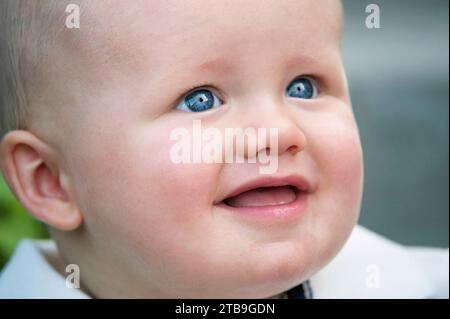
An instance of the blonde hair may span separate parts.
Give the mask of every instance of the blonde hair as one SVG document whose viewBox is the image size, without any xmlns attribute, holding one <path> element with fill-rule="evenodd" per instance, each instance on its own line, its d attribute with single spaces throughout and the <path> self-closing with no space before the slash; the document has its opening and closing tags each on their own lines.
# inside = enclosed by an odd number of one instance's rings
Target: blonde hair
<svg viewBox="0 0 450 319">
<path fill-rule="evenodd" d="M 29 93 L 33 85 L 33 81 L 38 80 L 38 72 L 53 35 L 57 30 L 53 12 L 57 4 L 58 0 L 0 0 L 0 126 L 0 138 L 10 130 L 21 129 L 26 129 L 28 119 Z"/>
</svg>

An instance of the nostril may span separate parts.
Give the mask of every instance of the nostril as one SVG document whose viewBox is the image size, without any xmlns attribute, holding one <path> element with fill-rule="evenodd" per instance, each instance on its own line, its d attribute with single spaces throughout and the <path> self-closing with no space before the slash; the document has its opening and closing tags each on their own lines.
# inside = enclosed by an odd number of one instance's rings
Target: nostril
<svg viewBox="0 0 450 319">
<path fill-rule="evenodd" d="M 295 145 L 290 146 L 287 150 L 287 152 L 288 152 L 294 155 L 299 152 L 301 151 L 299 150 L 301 150 L 299 146 Z"/>
</svg>

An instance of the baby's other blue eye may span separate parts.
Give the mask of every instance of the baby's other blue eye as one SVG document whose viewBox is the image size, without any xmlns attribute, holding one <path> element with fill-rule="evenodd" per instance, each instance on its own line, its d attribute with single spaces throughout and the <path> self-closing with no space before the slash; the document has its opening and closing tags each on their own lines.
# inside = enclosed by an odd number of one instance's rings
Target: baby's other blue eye
<svg viewBox="0 0 450 319">
<path fill-rule="evenodd" d="M 204 111 L 220 106 L 222 102 L 211 90 L 207 89 L 198 89 L 186 95 L 181 102 L 177 105 L 176 109 L 188 112 L 200 112 Z"/>
<path fill-rule="evenodd" d="M 305 77 L 300 77 L 302 78 L 298 78 L 290 83 L 286 90 L 286 94 L 290 97 L 292 97 L 304 99 L 311 99 L 316 97 L 317 93 L 317 89 L 313 82 L 309 79 Z"/>
</svg>

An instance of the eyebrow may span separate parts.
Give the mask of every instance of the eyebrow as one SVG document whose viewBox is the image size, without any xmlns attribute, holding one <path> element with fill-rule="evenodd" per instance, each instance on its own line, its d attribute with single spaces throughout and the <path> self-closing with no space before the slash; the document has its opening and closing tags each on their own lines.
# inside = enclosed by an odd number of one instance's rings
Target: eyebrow
<svg viewBox="0 0 450 319">
<path fill-rule="evenodd" d="M 203 62 L 197 66 L 194 67 L 194 70 L 199 71 L 209 71 L 215 73 L 224 73 L 229 72 L 237 68 L 236 62 L 234 63 L 225 58 L 213 58 L 215 59 L 208 60 Z M 305 55 L 291 55 L 286 61 L 283 66 L 286 69 L 296 66 L 303 65 L 316 65 L 321 64 L 319 60 L 313 57 Z"/>
<path fill-rule="evenodd" d="M 183 70 L 188 71 L 189 74 L 197 74 L 208 73 L 212 75 L 216 75 L 231 74 L 236 72 L 240 66 L 238 61 L 233 61 L 229 58 L 221 56 L 211 58 L 197 64 L 186 64 L 183 66 Z M 315 68 L 323 64 L 323 62 L 315 57 L 309 55 L 292 53 L 282 62 L 277 62 L 281 64 L 275 67 L 281 67 L 284 72 L 291 69 L 298 69 L 303 66 L 305 69 L 309 69 L 308 72 L 313 68 Z M 159 82 L 175 83 L 171 80 L 179 73 L 179 69 L 175 68 L 176 69 L 170 68 L 159 80 Z M 187 90 L 186 84 L 181 84 L 178 90 L 182 91 Z M 181 83 L 187 82 L 184 78 Z M 187 76 L 187 72 L 183 72 L 185 76 Z"/>
<path fill-rule="evenodd" d="M 298 55 L 296 56 L 292 56 L 288 59 L 287 60 L 284 65 L 285 68 L 288 69 L 292 67 L 301 65 L 310 66 L 316 66 L 321 64 L 321 61 L 316 58 L 306 55 Z"/>
<path fill-rule="evenodd" d="M 236 64 L 231 62 L 227 59 L 221 58 L 216 58 L 214 59 L 208 60 L 202 63 L 195 67 L 196 70 L 201 71 L 209 71 L 217 73 L 227 72 L 231 71 L 237 67 L 237 65 Z"/>
</svg>

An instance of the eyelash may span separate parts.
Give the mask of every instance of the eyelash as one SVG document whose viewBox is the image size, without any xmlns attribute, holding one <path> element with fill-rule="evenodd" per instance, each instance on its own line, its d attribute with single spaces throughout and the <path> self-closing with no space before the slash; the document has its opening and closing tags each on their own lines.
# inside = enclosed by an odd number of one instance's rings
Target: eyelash
<svg viewBox="0 0 450 319">
<path fill-rule="evenodd" d="M 291 80 L 286 86 L 286 90 L 285 88 L 286 91 L 290 85 L 294 82 L 301 79 L 305 79 L 309 80 L 312 84 L 313 86 L 313 90 L 314 90 L 316 94 L 314 98 L 312 99 L 316 99 L 319 95 L 321 92 L 321 90 L 315 77 L 308 75 L 300 75 Z"/>
<path fill-rule="evenodd" d="M 324 76 L 320 75 L 315 75 L 308 74 L 304 75 L 301 75 L 293 78 L 288 84 L 300 78 L 307 78 L 312 81 L 312 82 L 315 86 L 317 89 L 317 98 L 323 93 L 328 91 L 328 84 L 327 80 Z"/>
<path fill-rule="evenodd" d="M 177 101 L 172 108 L 174 108 L 190 94 L 198 90 L 207 89 L 205 90 L 210 90 L 219 97 L 220 100 L 225 104 L 226 99 L 224 94 L 223 94 L 211 84 L 200 85 L 192 86 L 184 90 L 185 93 L 181 94 L 176 100 Z M 300 75 L 295 77 L 287 83 L 286 87 L 291 83 L 296 80 L 302 78 L 306 78 L 310 79 L 317 89 L 317 96 L 316 98 L 320 96 L 323 91 L 327 89 L 326 83 L 321 76 L 315 76 L 307 74 L 305 75 Z"/>
<path fill-rule="evenodd" d="M 184 90 L 185 93 L 182 93 L 176 100 L 175 106 L 179 103 L 186 97 L 190 94 L 198 90 L 207 89 L 205 90 L 210 90 L 216 94 L 223 100 L 222 98 L 222 94 L 219 93 L 217 89 L 215 89 L 213 85 L 209 84 L 203 84 L 205 85 L 200 85 L 192 86 Z"/>
</svg>

